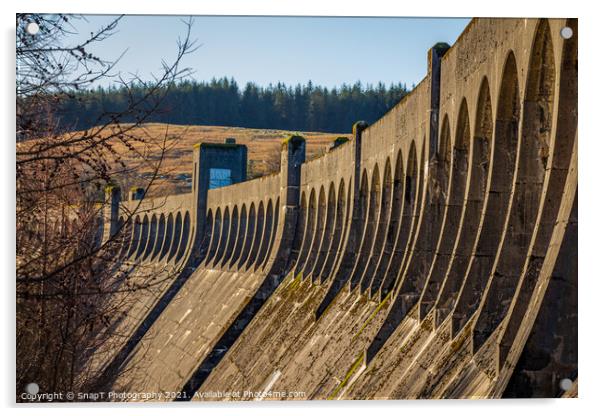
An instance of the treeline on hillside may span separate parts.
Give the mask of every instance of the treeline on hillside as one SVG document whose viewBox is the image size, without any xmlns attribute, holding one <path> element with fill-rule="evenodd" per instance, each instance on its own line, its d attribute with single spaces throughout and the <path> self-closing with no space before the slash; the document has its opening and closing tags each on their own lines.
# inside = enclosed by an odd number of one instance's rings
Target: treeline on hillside
<svg viewBox="0 0 602 416">
<path fill-rule="evenodd" d="M 375 86 L 358 83 L 329 89 L 309 83 L 292 87 L 282 83 L 261 87 L 249 82 L 242 90 L 233 79 L 221 78 L 208 82 L 186 81 L 171 85 L 159 112 L 154 113 L 146 122 L 157 122 L 188 125 L 211 125 L 277 129 L 301 131 L 348 132 L 355 121 L 364 120 L 370 123 L 375 121 L 399 101 L 409 91 L 404 84 L 393 84 L 388 87 L 381 83 Z M 140 85 L 128 89 L 111 87 L 77 92 L 62 104 L 60 122 L 61 126 L 70 130 L 83 130 L 103 122 L 104 118 L 127 108 L 131 101 L 144 96 L 146 87 Z M 121 117 L 120 122 L 137 122 Z"/>
</svg>

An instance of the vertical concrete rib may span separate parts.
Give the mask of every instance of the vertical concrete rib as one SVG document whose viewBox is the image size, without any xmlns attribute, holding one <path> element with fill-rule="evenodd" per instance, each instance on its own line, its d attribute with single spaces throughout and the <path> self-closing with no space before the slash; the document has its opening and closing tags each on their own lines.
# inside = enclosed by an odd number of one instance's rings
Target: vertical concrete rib
<svg viewBox="0 0 602 416">
<path fill-rule="evenodd" d="M 303 137 L 296 135 L 290 135 L 283 143 L 281 153 L 281 165 L 280 177 L 281 183 L 277 206 L 279 212 L 277 216 L 278 222 L 274 239 L 273 247 L 270 251 L 268 262 L 266 266 L 267 275 L 273 279 L 271 284 L 267 284 L 266 290 L 272 291 L 288 272 L 287 268 L 292 257 L 293 243 L 298 236 L 296 233 L 299 220 L 299 213 L 301 178 L 301 168 L 305 160 L 306 145 Z"/>
<path fill-rule="evenodd" d="M 146 260 L 152 252 L 156 244 L 158 234 L 157 225 L 158 227 L 157 215 L 154 213 L 151 217 L 149 235 L 145 250 L 144 251 L 142 260 Z"/>
<path fill-rule="evenodd" d="M 408 158 L 404 189 L 404 200 L 402 208 L 401 221 L 392 255 L 388 262 L 382 262 L 384 272 L 382 282 L 378 290 L 381 302 L 390 293 L 399 277 L 408 259 L 412 242 L 415 237 L 419 218 L 421 214 L 421 208 L 422 196 L 424 188 L 424 145 L 420 161 L 417 160 L 416 149 L 413 141 L 412 143 Z"/>
<path fill-rule="evenodd" d="M 316 259 L 318 255 L 320 245 L 323 237 L 325 226 L 326 204 L 326 198 L 324 189 L 321 185 L 319 193 L 317 208 L 316 222 L 314 235 L 311 243 L 306 262 L 302 271 L 302 278 L 305 279 L 311 272 L 315 264 Z"/>
<path fill-rule="evenodd" d="M 196 252 L 191 253 L 191 258 L 197 259 L 194 261 L 203 261 L 208 253 L 213 231 L 213 227 L 214 223 L 213 218 L 213 212 L 210 208 L 203 223 L 203 230 L 202 234 L 198 237 L 193 236 L 194 239 L 199 238 L 195 247 L 194 240 L 191 246 L 191 250 L 196 251 Z"/>
<path fill-rule="evenodd" d="M 252 244 L 248 260 L 244 266 L 244 270 L 248 270 L 255 263 L 259 251 L 259 247 L 263 239 L 263 235 L 265 227 L 265 209 L 263 201 L 259 202 L 257 214 L 255 234 L 253 238 L 253 244 Z"/>
<path fill-rule="evenodd" d="M 176 263 L 180 261 L 183 257 L 187 250 L 189 245 L 190 233 L 191 230 L 190 215 L 189 211 L 186 211 L 183 221 L 182 231 L 182 235 L 178 250 L 175 259 Z"/>
<path fill-rule="evenodd" d="M 319 281 L 319 274 L 323 267 L 331 244 L 335 223 L 336 198 L 334 184 L 331 182 L 329 186 L 326 209 L 326 217 L 324 223 L 324 230 L 323 237 L 318 250 L 318 255 L 314 265 L 310 273 L 314 283 Z"/>
<path fill-rule="evenodd" d="M 169 212 L 167 219 L 167 223 L 165 235 L 165 240 L 162 247 L 160 256 L 158 260 L 164 260 L 171 246 L 171 243 L 173 239 L 173 232 L 174 224 L 173 213 Z"/>
<path fill-rule="evenodd" d="M 490 171 L 493 147 L 492 143 L 493 125 L 491 103 L 488 80 L 485 76 L 482 81 L 477 102 L 477 111 L 475 133 L 471 148 L 470 183 L 460 224 L 460 230 L 455 241 L 452 258 L 448 268 L 442 276 L 433 272 L 421 298 L 420 316 L 425 316 L 437 304 L 436 311 L 440 308 L 449 310 L 449 304 L 458 292 L 466 272 L 482 218 L 486 192 L 487 180 Z M 434 323 L 437 327 L 447 314 L 435 313 Z"/>
<path fill-rule="evenodd" d="M 222 212 L 221 207 L 218 207 L 215 214 L 213 226 L 213 230 L 211 234 L 211 240 L 208 251 L 207 255 L 204 262 L 204 266 L 208 267 L 210 263 L 213 259 L 217 250 L 221 237 L 224 232 L 222 225 Z"/>
<path fill-rule="evenodd" d="M 348 205 L 346 204 L 345 183 L 343 177 L 340 181 L 338 191 L 336 195 L 336 215 L 331 242 L 327 250 L 327 255 L 322 268 L 319 272 L 318 276 L 320 283 L 326 281 L 332 272 L 333 266 L 338 255 L 341 250 L 341 243 L 344 239 L 345 222 L 347 216 L 345 211 L 348 211 Z"/>
<path fill-rule="evenodd" d="M 140 236 L 137 247 L 133 255 L 134 260 L 139 260 L 146 247 L 149 235 L 149 222 L 148 215 L 144 214 L 141 226 Z"/>
<path fill-rule="evenodd" d="M 419 298 L 435 254 L 436 246 L 443 223 L 445 208 L 449 193 L 452 152 L 451 137 L 449 133 L 449 128 L 443 128 L 448 132 L 442 135 L 442 139 L 438 148 L 438 153 L 429 163 L 425 201 L 416 239 L 413 247 L 409 254 L 410 256 L 407 267 L 403 272 L 398 283 L 392 308 L 398 310 L 401 318 L 412 308 Z"/>
<path fill-rule="evenodd" d="M 307 261 L 313 239 L 316 233 L 316 227 L 317 223 L 316 219 L 317 215 L 315 188 L 312 189 L 310 193 L 307 214 L 307 223 L 303 237 L 303 241 L 294 272 L 295 277 L 302 272 Z"/>
<path fill-rule="evenodd" d="M 133 223 L 134 221 L 132 236 L 129 247 L 126 257 L 133 260 L 132 258 L 134 253 L 135 253 L 138 246 L 140 240 L 141 228 L 141 224 L 140 215 L 135 215 Z"/>
<path fill-rule="evenodd" d="M 350 290 L 355 289 L 359 284 L 372 250 L 381 204 L 381 186 L 380 169 L 376 163 L 372 173 L 372 178 L 367 200 L 368 200 L 368 210 L 366 216 L 364 232 L 354 268 L 350 280 Z"/>
<path fill-rule="evenodd" d="M 392 201 L 386 235 L 385 234 L 383 248 L 372 278 L 370 282 L 369 293 L 369 297 L 372 297 L 378 293 L 386 271 L 387 266 L 393 254 L 395 247 L 404 209 L 404 197 L 405 177 L 403 157 L 402 151 L 400 149 L 397 153 L 393 183 Z"/>
<path fill-rule="evenodd" d="M 264 230 L 262 235 L 260 247 L 258 252 L 257 259 L 253 266 L 253 271 L 257 270 L 263 263 L 265 259 L 267 252 L 268 247 L 271 241 L 273 222 L 273 204 L 271 198 L 268 202 L 267 207 L 265 211 L 265 221 Z"/>
<path fill-rule="evenodd" d="M 523 273 L 523 277 L 512 303 L 507 325 L 500 340 L 499 353 L 499 368 L 503 366 L 506 358 L 526 314 L 550 246 L 554 229 L 559 222 L 559 214 L 563 198 L 572 191 L 571 187 L 576 186 L 576 161 L 571 162 L 571 158 L 577 155 L 576 137 L 577 133 L 577 47 L 578 31 L 576 19 L 568 19 L 567 24 L 573 31 L 573 38 L 564 41 L 560 69 L 560 77 L 557 108 L 561 110 L 556 112 L 557 118 L 549 178 L 545 199 L 545 204 L 538 222 L 539 226 L 530 258 L 530 264 Z M 568 264 L 577 257 L 576 244 L 567 243 L 570 247 L 560 249 L 569 251 L 574 250 L 573 254 L 558 255 L 557 268 L 565 266 L 561 262 Z M 577 196 L 575 191 L 573 212 L 571 213 L 576 235 L 577 219 Z M 575 167 L 575 171 L 572 178 L 568 176 L 572 162 Z M 565 233 L 565 240 L 571 231 L 570 222 Z"/>
<path fill-rule="evenodd" d="M 166 232 L 166 225 L 165 214 L 161 213 L 159 217 L 158 226 L 157 236 L 155 244 L 152 252 L 151 261 L 156 261 L 158 255 L 161 251 L 164 241 Z"/>
<path fill-rule="evenodd" d="M 181 238 L 182 234 L 182 216 L 180 211 L 176 215 L 175 220 L 173 237 L 170 250 L 167 259 L 168 262 L 174 258 L 180 243 Z"/>
<path fill-rule="evenodd" d="M 356 253 L 360 243 L 360 239 L 363 231 L 363 223 L 362 208 L 360 202 L 361 149 L 362 131 L 368 127 L 367 123 L 362 121 L 354 124 L 353 131 L 354 139 L 353 143 L 354 157 L 354 172 L 348 195 L 350 201 L 351 201 L 349 221 L 345 224 L 348 228 L 345 239 L 342 246 L 343 250 L 334 273 L 334 275 L 327 292 L 316 311 L 316 317 L 319 318 L 347 281 L 353 266 Z"/>
<path fill-rule="evenodd" d="M 230 209 L 227 205 L 224 210 L 222 227 L 222 231 L 220 237 L 220 241 L 219 241 L 215 255 L 211 263 L 211 268 L 215 268 L 215 267 L 221 260 L 225 251 L 228 240 L 231 232 L 230 219 Z"/>
<path fill-rule="evenodd" d="M 544 195 L 544 182 L 550 159 L 550 145 L 552 130 L 556 80 L 555 73 L 554 53 L 547 19 L 541 19 L 538 24 L 531 54 L 524 101 L 518 167 L 512 194 L 512 204 L 502 244 L 499 249 L 494 270 L 485 290 L 473 334 L 473 347 L 475 351 L 481 347 L 506 314 L 516 290 L 527 256 L 531 242 L 536 236 L 536 223 L 541 204 L 545 204 Z"/>
<path fill-rule="evenodd" d="M 249 257 L 252 245 L 256 230 L 256 217 L 255 204 L 256 203 L 252 202 L 249 209 L 248 225 L 246 230 L 245 241 L 241 255 L 240 259 L 235 269 L 242 269 L 243 266 L 247 261 Z"/>
<path fill-rule="evenodd" d="M 357 264 L 361 261 L 361 253 L 362 249 L 366 244 L 366 233 L 371 224 L 369 216 L 370 206 L 370 197 L 370 190 L 368 177 L 366 169 L 364 169 L 362 175 L 359 191 L 358 208 L 357 213 L 358 229 L 357 227 L 358 236 L 356 246 L 356 250 L 347 257 L 343 257 L 338 272 L 341 276 L 339 279 L 343 280 L 349 284 L 349 288 L 354 288 L 351 281 Z M 374 204 L 371 208 L 374 209 Z"/>
<path fill-rule="evenodd" d="M 294 268 L 296 268 L 301 258 L 299 258 L 306 232 L 308 214 L 309 216 L 306 192 L 303 190 L 300 201 L 300 207 L 298 215 L 298 222 L 297 220 L 290 256 L 287 262 L 286 275 Z"/>
<path fill-rule="evenodd" d="M 240 223 L 239 216 L 238 206 L 236 204 L 232 210 L 231 223 L 230 230 L 225 252 L 219 264 L 220 268 L 225 266 L 226 263 L 231 259 L 235 244 L 238 236 Z"/>
<path fill-rule="evenodd" d="M 265 268 L 268 264 L 272 253 L 274 248 L 274 244 L 278 233 L 279 220 L 280 204 L 280 198 L 278 197 L 275 204 L 273 209 L 272 230 L 269 245 L 264 260 L 260 266 L 261 268 Z"/>
<path fill-rule="evenodd" d="M 460 289 L 460 293 L 452 306 L 453 307 L 451 331 L 454 337 L 476 310 L 493 267 L 496 253 L 502 237 L 503 228 L 509 205 L 516 162 L 520 108 L 517 72 L 514 54 L 510 51 L 504 65 L 498 101 L 494 133 L 494 141 L 493 164 L 489 181 L 485 211 L 479 231 L 479 236 L 472 254 L 469 267 Z M 442 309 L 438 309 L 438 314 L 446 315 L 449 311 Z"/>
<path fill-rule="evenodd" d="M 564 230 L 558 234 L 560 247 L 550 250 L 557 255 L 554 263 L 546 266 L 548 276 L 544 285 L 538 284 L 537 290 L 541 292 L 533 300 L 533 305 L 529 305 L 527 316 L 521 316 L 519 321 L 528 321 L 529 325 L 521 325 L 521 331 L 517 335 L 517 342 L 512 346 L 513 364 L 502 361 L 498 364 L 498 371 L 505 370 L 497 377 L 508 381 L 499 383 L 500 390 L 494 393 L 504 398 L 561 397 L 566 393 L 558 381 L 566 378 L 576 383 L 578 375 L 578 236 L 577 208 L 578 202 L 576 189 L 572 188 L 575 193 L 568 219 L 564 213 L 563 224 L 559 224 Z"/>
<path fill-rule="evenodd" d="M 126 222 L 121 233 L 121 245 L 118 257 L 122 260 L 125 259 L 129 250 L 131 240 L 133 237 L 133 218 L 129 217 Z"/>
<path fill-rule="evenodd" d="M 443 280 L 449 264 L 465 205 L 465 194 L 468 171 L 468 152 L 470 144 L 470 123 L 466 99 L 462 99 L 457 120 L 455 138 L 453 148 L 453 155 L 448 197 L 446 203 L 441 233 L 436 247 L 436 251 L 421 294 L 421 299 L 429 298 L 434 300 L 439 290 L 439 285 Z M 424 318 L 428 309 L 419 307 L 419 319 Z M 410 291 L 415 289 L 410 287 Z M 430 292 L 430 296 L 425 294 Z"/>
<path fill-rule="evenodd" d="M 240 212 L 239 219 L 240 217 L 238 231 L 236 239 L 236 243 L 233 252 L 232 257 L 228 264 L 228 269 L 232 269 L 232 268 L 240 258 L 241 253 L 244 246 L 245 238 L 247 234 L 247 225 L 248 221 L 247 214 L 246 204 L 243 204 Z"/>
<path fill-rule="evenodd" d="M 363 293 L 370 288 L 378 262 L 382 256 L 387 238 L 387 229 L 388 231 L 391 216 L 392 198 L 391 161 L 389 157 L 386 160 L 383 179 L 382 196 L 379 205 L 379 210 L 378 227 L 374 239 L 373 245 L 370 252 L 369 258 L 360 281 L 360 291 Z"/>
</svg>

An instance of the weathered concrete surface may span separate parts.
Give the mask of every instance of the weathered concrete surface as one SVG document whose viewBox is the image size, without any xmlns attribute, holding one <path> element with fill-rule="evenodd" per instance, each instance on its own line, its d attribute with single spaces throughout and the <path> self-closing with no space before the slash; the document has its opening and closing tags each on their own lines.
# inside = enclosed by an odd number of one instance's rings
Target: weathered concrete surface
<svg viewBox="0 0 602 416">
<path fill-rule="evenodd" d="M 167 309 L 163 312 L 144 338 L 137 346 L 122 375 L 114 386 L 119 390 L 150 392 L 157 391 L 178 391 L 182 386 L 182 380 L 188 379 L 199 363 L 211 349 L 213 344 L 232 322 L 236 313 L 252 295 L 257 286 L 259 277 L 243 273 L 225 271 L 197 269 L 171 302 Z M 214 302 L 198 302 L 204 299 L 214 299 Z"/>
<path fill-rule="evenodd" d="M 220 364 L 221 371 L 212 373 L 198 392 L 209 395 L 211 391 L 223 390 L 263 392 L 269 382 L 273 391 L 304 392 L 298 399 L 327 398 L 345 377 L 347 369 L 359 358 L 382 321 L 386 312 L 387 299 L 381 303 L 371 301 L 365 296 L 342 291 L 336 297 L 325 314 L 315 323 L 313 312 L 325 293 L 326 287 L 312 284 L 309 279 L 303 280 L 299 277 L 294 279 L 291 275 L 277 290 Z M 254 357 L 250 361 L 244 357 Z"/>
<path fill-rule="evenodd" d="M 183 267 L 174 290 L 167 290 L 159 312 L 133 340 L 113 388 L 129 391 L 180 391 L 180 400 L 251 400 L 264 393 L 264 399 L 298 399 L 560 397 L 559 379 L 577 379 L 576 333 L 577 133 L 577 20 L 567 19 L 474 19 L 453 46 L 438 44 L 428 52 L 428 74 L 411 93 L 373 125 L 355 123 L 353 140 L 333 147 L 325 156 L 305 163 L 304 139 L 294 136 L 283 142 L 280 173 L 203 193 L 193 185 L 193 194 L 171 198 L 165 207 L 131 223 L 131 242 L 124 255 L 131 260 L 162 261 Z M 115 216 L 135 201 L 107 208 L 104 232 L 114 230 Z M 163 226 L 151 214 L 173 219 L 164 224 L 162 249 L 148 248 Z M 202 165 L 202 145 L 195 154 L 194 173 L 204 175 L 209 164 Z M 568 25 L 574 30 L 572 39 L 562 39 L 559 30 Z M 238 397 L 215 396 L 217 392 L 240 392 Z M 285 398 L 270 394 L 279 390 L 293 393 Z"/>
</svg>

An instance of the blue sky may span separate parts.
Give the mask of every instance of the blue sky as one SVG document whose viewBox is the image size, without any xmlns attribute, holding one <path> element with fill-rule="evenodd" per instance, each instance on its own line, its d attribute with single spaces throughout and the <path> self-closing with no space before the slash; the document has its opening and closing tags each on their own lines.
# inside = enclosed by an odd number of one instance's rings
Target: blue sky
<svg viewBox="0 0 602 416">
<path fill-rule="evenodd" d="M 227 17 L 195 16 L 192 34 L 200 46 L 194 54 L 187 56 L 184 65 L 194 69 L 193 79 L 209 80 L 213 77 L 231 76 L 241 85 L 251 80 L 262 86 L 281 81 L 287 84 L 306 83 L 309 79 L 316 85 L 331 87 L 360 81 L 364 84 L 382 81 L 386 84 L 401 82 L 410 87 L 420 81 L 426 74 L 427 49 L 441 40 L 453 44 L 470 19 L 450 18 L 338 18 L 316 17 Z M 158 73 L 162 59 L 171 60 L 175 55 L 177 38 L 184 33 L 185 28 L 181 21 L 187 17 L 169 16 L 125 16 L 119 24 L 117 33 L 93 47 L 90 51 L 105 59 L 114 59 L 126 51 L 116 69 L 126 73 L 133 72 L 148 80 L 151 72 Z M 76 21 L 75 26 L 79 33 L 85 34 L 111 21 L 112 16 L 86 16 L 88 21 Z"/>
</svg>

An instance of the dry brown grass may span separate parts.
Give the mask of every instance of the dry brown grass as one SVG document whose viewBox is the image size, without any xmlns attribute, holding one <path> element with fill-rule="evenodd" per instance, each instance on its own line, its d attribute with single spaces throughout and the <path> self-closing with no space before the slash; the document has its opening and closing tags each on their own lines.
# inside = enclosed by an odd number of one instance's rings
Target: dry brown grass
<svg viewBox="0 0 602 416">
<path fill-rule="evenodd" d="M 169 148 L 161 165 L 159 176 L 151 191 L 151 195 L 164 195 L 190 191 L 190 182 L 184 179 L 184 175 L 190 178 L 193 147 L 196 143 L 205 142 L 224 143 L 226 138 L 235 138 L 237 143 L 246 145 L 248 149 L 248 177 L 253 178 L 279 171 L 281 142 L 291 133 L 290 131 L 216 126 L 193 126 L 171 125 L 156 123 L 148 123 L 130 133 L 135 136 L 140 135 L 151 139 L 158 144 L 163 138 L 167 137 L 169 142 Z M 321 133 L 316 132 L 297 132 L 306 138 L 307 160 L 318 157 L 327 151 L 336 137 L 344 136 L 351 138 L 350 134 Z M 144 185 L 153 169 L 151 165 L 139 164 L 125 152 L 124 159 L 126 163 L 136 167 L 135 172 L 124 178 L 117 179 L 128 188 L 137 184 Z M 138 150 L 152 159 L 154 152 L 159 152 L 158 147 L 145 145 L 145 149 Z"/>
</svg>

